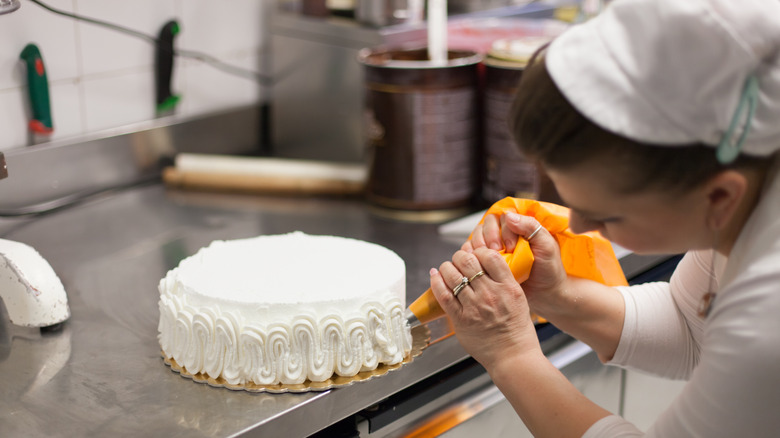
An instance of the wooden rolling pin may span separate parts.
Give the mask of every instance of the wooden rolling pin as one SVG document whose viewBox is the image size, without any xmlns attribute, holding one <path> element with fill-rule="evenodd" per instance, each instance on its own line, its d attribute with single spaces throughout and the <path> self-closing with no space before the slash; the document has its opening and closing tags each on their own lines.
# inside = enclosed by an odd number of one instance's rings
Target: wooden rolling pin
<svg viewBox="0 0 780 438">
<path fill-rule="evenodd" d="M 175 160 L 175 166 L 163 169 L 163 179 L 167 186 L 186 189 L 258 193 L 351 195 L 361 193 L 365 187 L 366 172 L 363 165 L 344 163 L 331 163 L 302 160 L 198 154 L 179 154 Z"/>
</svg>

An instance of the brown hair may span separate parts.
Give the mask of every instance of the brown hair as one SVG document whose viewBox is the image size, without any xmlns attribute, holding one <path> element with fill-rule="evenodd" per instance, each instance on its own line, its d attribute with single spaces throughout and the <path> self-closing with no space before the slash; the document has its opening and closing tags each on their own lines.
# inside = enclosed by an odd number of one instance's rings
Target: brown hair
<svg viewBox="0 0 780 438">
<path fill-rule="evenodd" d="M 546 168 L 565 170 L 586 163 L 599 161 L 613 171 L 620 182 L 618 189 L 627 194 L 649 189 L 686 191 L 704 182 L 719 172 L 729 168 L 752 167 L 765 167 L 771 160 L 742 155 L 726 166 L 716 159 L 715 148 L 702 144 L 666 145 L 661 146 L 639 142 L 605 130 L 589 120 L 573 107 L 554 83 L 545 65 L 543 56 L 539 56 L 536 62 L 532 61 L 524 72 L 512 106 L 509 120 L 510 128 L 520 149 L 526 156 L 539 162 Z"/>
</svg>

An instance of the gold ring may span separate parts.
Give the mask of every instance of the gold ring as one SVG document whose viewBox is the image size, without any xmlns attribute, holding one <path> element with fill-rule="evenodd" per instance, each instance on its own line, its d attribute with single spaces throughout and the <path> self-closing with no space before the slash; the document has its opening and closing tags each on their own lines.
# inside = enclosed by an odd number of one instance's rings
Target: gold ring
<svg viewBox="0 0 780 438">
<path fill-rule="evenodd" d="M 526 240 L 529 241 L 542 229 L 542 225 L 540 224 L 527 238 L 526 236 Z"/>
<path fill-rule="evenodd" d="M 480 277 L 486 273 L 482 270 L 475 274 L 470 278 L 468 280 L 469 283 L 473 282 L 475 279 Z"/>
<path fill-rule="evenodd" d="M 462 277 L 461 281 L 452 291 L 453 294 L 456 298 L 460 292 L 469 284 L 469 280 L 466 276 Z"/>
</svg>

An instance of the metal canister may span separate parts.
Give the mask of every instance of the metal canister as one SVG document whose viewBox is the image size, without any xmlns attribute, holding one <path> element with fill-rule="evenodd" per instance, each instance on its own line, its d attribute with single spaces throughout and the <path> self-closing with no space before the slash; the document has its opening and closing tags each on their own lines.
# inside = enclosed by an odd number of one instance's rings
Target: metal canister
<svg viewBox="0 0 780 438">
<path fill-rule="evenodd" d="M 509 130 L 508 118 L 511 105 L 525 66 L 536 49 L 551 39 L 546 37 L 529 37 L 521 39 L 501 40 L 494 42 L 485 60 L 484 125 L 484 142 L 485 160 L 484 179 L 482 185 L 482 196 L 486 201 L 493 202 L 508 196 L 537 199 L 539 194 L 539 176 L 535 164 L 525 158 L 515 143 Z"/>
<path fill-rule="evenodd" d="M 360 61 L 364 65 L 366 94 L 365 113 L 365 129 L 370 155 L 366 195 L 369 201 L 378 206 L 406 210 L 438 210 L 462 208 L 473 201 L 479 186 L 477 152 L 479 133 L 478 67 L 483 57 L 472 51 L 449 51 L 447 64 L 437 65 L 429 61 L 426 49 L 410 50 L 365 49 L 360 54 Z"/>
</svg>

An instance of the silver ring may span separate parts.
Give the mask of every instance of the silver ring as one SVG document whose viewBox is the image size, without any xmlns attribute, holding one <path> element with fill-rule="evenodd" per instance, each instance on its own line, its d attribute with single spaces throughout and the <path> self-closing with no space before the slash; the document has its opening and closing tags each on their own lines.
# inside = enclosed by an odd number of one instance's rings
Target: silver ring
<svg viewBox="0 0 780 438">
<path fill-rule="evenodd" d="M 468 277 L 463 276 L 465 277 L 462 277 L 461 282 L 452 290 L 453 296 L 457 297 L 458 295 L 469 283 L 470 282 L 468 278 Z"/>
<path fill-rule="evenodd" d="M 472 283 L 471 282 L 485 274 L 486 273 L 482 270 L 481 270 L 468 279 L 468 283 Z"/>
<path fill-rule="evenodd" d="M 529 241 L 542 229 L 542 225 L 540 224 L 527 238 L 526 236 L 526 240 Z"/>
</svg>

